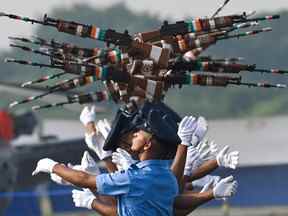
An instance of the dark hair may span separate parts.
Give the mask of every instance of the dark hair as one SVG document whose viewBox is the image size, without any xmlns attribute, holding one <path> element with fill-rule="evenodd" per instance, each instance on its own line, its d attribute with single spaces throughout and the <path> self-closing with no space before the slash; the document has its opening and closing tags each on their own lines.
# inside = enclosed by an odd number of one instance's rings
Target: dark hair
<svg viewBox="0 0 288 216">
<path fill-rule="evenodd" d="M 152 145 L 157 146 L 156 148 L 159 150 L 159 159 L 165 160 L 169 160 L 174 159 L 177 149 L 177 145 L 173 146 L 168 145 L 164 143 L 158 139 L 153 135 L 152 136 L 151 141 Z"/>
</svg>

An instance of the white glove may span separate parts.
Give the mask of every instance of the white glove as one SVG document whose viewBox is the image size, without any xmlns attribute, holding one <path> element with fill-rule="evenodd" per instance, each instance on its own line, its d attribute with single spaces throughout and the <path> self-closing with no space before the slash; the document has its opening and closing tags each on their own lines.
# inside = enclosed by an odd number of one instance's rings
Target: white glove
<svg viewBox="0 0 288 216">
<path fill-rule="evenodd" d="M 75 207 L 80 207 L 90 209 L 92 209 L 92 204 L 94 199 L 96 199 L 96 198 L 93 193 L 89 190 L 83 190 L 85 191 L 77 190 L 72 190 L 72 196 Z"/>
<path fill-rule="evenodd" d="M 229 153 L 228 154 L 229 146 L 226 146 L 217 154 L 216 159 L 219 167 L 220 166 L 228 168 L 235 169 L 238 165 L 239 159 L 239 153 L 238 151 L 234 151 Z"/>
<path fill-rule="evenodd" d="M 70 182 L 66 181 L 61 177 L 54 173 L 50 173 L 50 176 L 51 180 L 58 184 L 63 185 L 69 186 L 67 185 L 73 185 Z M 81 166 L 82 165 L 73 165 L 69 163 L 68 162 L 67 167 L 68 167 L 75 170 L 82 171 Z"/>
<path fill-rule="evenodd" d="M 217 176 L 207 175 L 203 177 L 192 182 L 193 189 L 195 188 L 196 190 L 200 190 L 202 188 L 201 192 L 207 191 L 211 186 L 214 187 L 215 187 L 215 186 L 220 180 L 221 179 L 220 176 Z"/>
<path fill-rule="evenodd" d="M 194 169 L 193 169 L 196 165 L 194 164 L 198 163 L 195 161 L 198 161 L 200 156 L 198 152 L 194 147 L 195 146 L 189 146 L 187 150 L 186 163 L 185 161 L 184 174 L 186 176 L 191 176 Z"/>
<path fill-rule="evenodd" d="M 104 151 L 103 148 L 105 140 L 103 136 L 99 133 L 98 134 L 94 133 L 90 134 L 85 134 L 85 141 L 88 147 L 96 153 L 100 160 L 102 160 L 112 155 L 112 152 L 110 151 Z"/>
<path fill-rule="evenodd" d="M 85 127 L 88 123 L 93 122 L 97 121 L 96 120 L 96 108 L 94 105 L 90 107 L 89 106 L 85 106 L 82 111 L 80 115 L 80 120 Z"/>
<path fill-rule="evenodd" d="M 213 142 L 215 141 L 213 140 L 208 142 L 210 151 L 211 158 L 212 157 L 215 159 L 217 155 L 218 150 L 218 146 L 217 143 Z"/>
<path fill-rule="evenodd" d="M 100 170 L 94 159 L 91 157 L 88 151 L 85 151 L 82 157 L 81 164 L 79 165 L 74 165 L 68 164 L 68 167 L 72 169 L 85 172 L 92 175 L 98 175 L 100 174 Z M 70 183 L 66 181 L 56 174 L 55 173 L 51 173 L 50 176 L 51 180 L 59 184 L 64 185 L 71 185 Z"/>
<path fill-rule="evenodd" d="M 133 159 L 131 155 L 126 151 L 124 149 L 118 148 L 115 150 L 117 151 L 112 153 L 112 162 L 117 165 L 118 170 L 127 170 L 130 166 L 132 164 L 136 163 L 137 161 Z"/>
<path fill-rule="evenodd" d="M 92 175 L 98 175 L 100 174 L 100 170 L 97 164 L 88 151 L 85 151 L 83 154 L 80 165 L 73 165 L 69 163 L 67 166 L 72 169 L 85 172 Z"/>
<path fill-rule="evenodd" d="M 103 136 L 104 140 L 107 138 L 109 133 L 111 129 L 111 126 L 109 122 L 105 119 L 103 120 L 99 120 L 96 125 L 97 132 L 101 134 Z"/>
<path fill-rule="evenodd" d="M 232 196 L 236 193 L 238 185 L 237 181 L 235 181 L 233 180 L 233 176 L 229 176 L 229 177 L 223 179 L 219 181 L 213 189 L 213 194 L 216 199 L 223 198 L 227 198 Z"/>
<path fill-rule="evenodd" d="M 210 190 L 210 189 L 213 185 L 213 181 L 211 181 L 209 182 L 204 185 L 199 193 L 202 193 L 207 191 Z"/>
<path fill-rule="evenodd" d="M 81 163 L 81 165 L 80 170 L 88 173 L 89 174 L 94 175 L 98 175 L 100 174 L 100 170 L 97 164 L 93 158 L 89 153 L 88 151 L 85 151 L 82 158 Z"/>
<path fill-rule="evenodd" d="M 70 183 L 66 181 L 61 177 L 54 173 L 50 173 L 50 179 L 56 183 L 62 185 L 72 185 Z"/>
<path fill-rule="evenodd" d="M 217 150 L 217 145 L 214 141 L 204 140 L 196 148 L 200 155 L 200 157 L 203 161 L 212 160 L 210 159 L 215 159 L 217 154 L 218 148 Z"/>
<path fill-rule="evenodd" d="M 206 134 L 208 129 L 208 124 L 205 118 L 201 116 L 197 118 L 197 125 L 194 132 L 192 136 L 192 139 L 191 144 L 196 147 L 202 140 Z"/>
<path fill-rule="evenodd" d="M 197 126 L 197 122 L 195 117 L 191 116 L 185 116 L 181 121 L 178 127 L 178 131 L 177 133 L 179 137 L 181 140 L 181 144 L 188 146 L 189 146 L 192 140 L 192 136 Z"/>
<path fill-rule="evenodd" d="M 57 164 L 59 163 L 53 160 L 48 158 L 44 158 L 44 159 L 39 160 L 37 164 L 36 169 L 32 172 L 32 176 L 37 175 L 39 172 L 52 173 L 53 169 L 53 167 Z"/>
</svg>

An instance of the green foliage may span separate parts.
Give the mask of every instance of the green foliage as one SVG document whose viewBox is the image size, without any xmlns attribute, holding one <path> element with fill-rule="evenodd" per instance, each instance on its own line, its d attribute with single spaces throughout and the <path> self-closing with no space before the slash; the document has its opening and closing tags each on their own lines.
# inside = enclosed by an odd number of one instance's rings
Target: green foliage
<svg viewBox="0 0 288 216">
<path fill-rule="evenodd" d="M 169 91 L 165 101 L 179 112 L 183 114 L 188 113 L 200 114 L 212 118 L 218 118 L 237 117 L 261 115 L 261 116 L 287 113 L 288 107 L 287 90 L 259 89 L 240 87 L 217 88 L 195 87 L 185 87 L 181 89 L 173 89 Z M 237 40 L 221 41 L 216 45 L 210 48 L 205 54 L 210 54 L 219 57 L 234 57 L 238 56 L 245 57 L 244 63 L 251 64 L 256 63 L 259 68 L 269 68 L 278 67 L 283 69 L 288 68 L 287 62 L 288 38 L 288 31 L 285 27 L 288 20 L 288 11 L 282 11 L 280 21 L 273 21 L 258 27 L 270 26 L 273 28 L 273 32 Z M 122 32 L 126 29 L 132 34 L 138 32 L 152 30 L 160 26 L 162 22 L 158 17 L 152 16 L 146 13 L 140 13 L 136 14 L 128 9 L 122 4 L 118 4 L 105 9 L 95 9 L 85 5 L 78 5 L 68 9 L 59 8 L 47 14 L 52 17 L 65 19 L 90 24 L 94 24 L 103 28 L 114 28 Z M 1 81 L 5 81 L 22 82 L 28 79 L 34 79 L 48 73 L 52 73 L 52 70 L 41 69 L 11 64 L 5 64 L 1 63 Z M 100 47 L 105 45 L 103 43 L 68 35 L 63 33 L 59 33 L 54 28 L 39 26 L 36 30 L 35 34 L 41 37 L 49 39 L 55 38 L 58 41 L 65 41 L 77 44 L 86 47 Z M 265 80 L 272 82 L 287 83 L 287 77 L 274 75 L 249 74 L 249 72 L 242 72 L 244 80 L 260 81 Z M 28 53 L 20 52 L 15 49 L 8 53 L 1 53 L 1 59 L 8 56 L 23 59 L 32 59 L 36 61 L 48 62 L 46 58 L 40 57 L 36 58 Z"/>
</svg>

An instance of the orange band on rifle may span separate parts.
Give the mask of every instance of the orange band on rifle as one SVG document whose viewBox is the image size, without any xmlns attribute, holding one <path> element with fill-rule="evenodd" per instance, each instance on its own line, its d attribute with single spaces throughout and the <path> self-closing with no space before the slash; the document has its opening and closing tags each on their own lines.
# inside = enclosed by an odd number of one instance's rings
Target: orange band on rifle
<svg viewBox="0 0 288 216">
<path fill-rule="evenodd" d="M 196 18 L 195 21 L 195 25 L 197 32 L 201 32 L 202 30 L 201 20 L 198 18 Z"/>
<path fill-rule="evenodd" d="M 95 38 L 96 40 L 97 36 L 97 27 L 96 26 L 92 26 L 91 31 L 90 37 L 93 38 Z"/>
</svg>

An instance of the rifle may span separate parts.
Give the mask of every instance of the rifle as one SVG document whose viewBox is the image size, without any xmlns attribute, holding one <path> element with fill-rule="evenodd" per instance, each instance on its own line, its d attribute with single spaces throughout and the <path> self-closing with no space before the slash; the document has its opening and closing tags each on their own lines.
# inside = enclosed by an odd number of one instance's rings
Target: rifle
<svg viewBox="0 0 288 216">
<path fill-rule="evenodd" d="M 96 48 L 92 49 L 86 48 L 82 48 L 69 43 L 61 43 L 54 41 L 56 40 L 51 40 L 51 43 L 50 43 L 43 39 L 41 39 L 41 42 L 34 40 L 30 40 L 26 38 L 10 37 L 10 39 L 40 45 L 51 47 L 52 48 L 47 50 L 50 52 L 44 52 L 40 50 L 34 50 L 29 47 L 11 44 L 10 46 L 22 49 L 22 50 L 38 54 L 47 56 L 61 60 L 73 61 L 77 61 L 78 63 L 82 63 L 89 62 L 97 64 L 109 64 L 107 63 L 116 64 L 125 64 L 129 62 L 129 58 L 127 53 L 123 53 L 118 49 L 109 49 L 111 48 L 106 49 Z"/>
<path fill-rule="evenodd" d="M 22 37 L 15 37 L 9 36 L 8 39 L 22 42 L 27 43 L 29 43 L 42 46 L 50 46 L 48 42 L 45 40 L 44 39 L 40 40 L 39 40 L 38 36 L 36 40 L 34 39 L 30 39 Z"/>
<path fill-rule="evenodd" d="M 109 101 L 110 99 L 110 97 L 109 92 L 105 91 L 96 91 L 98 92 L 93 92 L 85 94 L 81 94 L 77 95 L 67 96 L 67 101 L 58 103 L 49 104 L 41 106 L 37 105 L 32 107 L 32 110 L 39 110 L 48 108 L 64 106 L 65 105 L 77 103 L 82 104 L 92 103 L 96 102 Z"/>
<path fill-rule="evenodd" d="M 33 49 L 29 47 L 19 45 L 13 44 L 9 44 L 10 47 L 18 48 L 23 50 L 27 52 L 31 52 L 37 54 L 44 55 L 42 56 L 54 57 L 53 55 L 47 52 L 45 52 L 41 50 Z"/>
<path fill-rule="evenodd" d="M 61 77 L 62 76 L 68 73 L 64 72 L 61 72 L 63 73 L 60 73 L 48 76 L 44 76 L 36 80 L 28 81 L 22 84 L 21 87 L 27 87 L 27 86 L 40 83 L 50 80 Z"/>
<path fill-rule="evenodd" d="M 89 38 L 102 41 L 108 44 L 113 44 L 121 48 L 122 52 L 131 54 L 134 57 L 138 55 L 143 59 L 147 58 L 151 58 L 163 68 L 166 68 L 168 63 L 170 53 L 168 49 L 163 49 L 159 47 L 148 44 L 142 43 L 134 39 L 129 35 L 127 30 L 122 33 L 117 32 L 112 29 L 102 29 L 95 26 L 78 23 L 74 22 L 51 18 L 46 15 L 44 17 L 44 21 L 37 21 L 24 17 L 17 16 L 12 14 L 0 13 L 0 16 L 6 16 L 12 19 L 22 20 L 22 21 L 34 23 L 55 27 L 58 31 L 86 38 Z"/>
<path fill-rule="evenodd" d="M 228 32 L 243 28 L 254 26 L 260 21 L 278 19 L 280 18 L 280 15 L 275 15 L 256 18 L 248 19 L 245 13 L 241 15 L 237 15 L 223 16 L 211 18 L 196 18 L 191 20 L 183 21 L 179 21 L 173 24 L 169 24 L 166 20 L 159 30 L 157 30 L 146 32 L 136 34 L 135 36 L 139 41 L 146 42 L 153 42 L 163 40 L 171 40 L 171 36 L 184 35 L 191 33 L 195 33 L 197 37 L 202 34 L 212 33 L 216 31 L 226 31 Z"/>
<path fill-rule="evenodd" d="M 148 42 L 156 44 L 160 42 L 159 41 L 163 40 L 167 42 L 168 43 L 174 43 L 172 42 L 176 40 L 174 38 L 175 36 L 173 35 L 168 36 L 166 35 L 162 36 L 159 30 L 155 30 L 153 31 L 143 32 L 135 34 L 134 37 L 137 40 L 143 42 Z M 195 38 L 199 37 L 199 36 L 207 34 L 211 34 L 223 31 L 230 32 L 244 28 L 254 27 L 260 24 L 257 22 L 246 22 L 248 23 L 233 24 L 233 26 L 231 27 L 224 28 L 220 29 L 216 29 L 206 32 L 195 32 L 187 33 Z M 177 34 L 176 36 L 179 35 L 183 35 L 181 34 Z"/>
<path fill-rule="evenodd" d="M 266 82 L 252 83 L 246 82 L 242 82 L 242 77 L 240 76 L 214 75 L 216 74 L 204 74 L 186 73 L 180 72 L 182 73 L 169 73 L 163 76 L 153 76 L 155 75 L 147 76 L 142 76 L 138 75 L 136 76 L 138 79 L 141 78 L 141 80 L 151 80 L 163 83 L 164 87 L 163 87 L 162 91 L 166 91 L 173 86 L 177 85 L 181 88 L 182 85 L 208 86 L 221 87 L 226 87 L 229 85 L 233 85 L 253 87 L 272 88 L 287 88 L 287 85 L 283 84 L 271 84 Z"/>
<path fill-rule="evenodd" d="M 125 46 L 125 43 L 127 46 L 131 43 L 132 39 L 126 30 L 124 33 L 119 33 L 114 30 L 110 29 L 106 30 L 99 28 L 95 26 L 89 25 L 84 24 L 73 21 L 67 21 L 59 19 L 52 18 L 47 16 L 47 14 L 44 15 L 43 21 L 33 19 L 26 17 L 22 17 L 17 15 L 4 13 L 5 12 L 0 12 L 0 17 L 3 16 L 8 17 L 11 19 L 21 20 L 21 21 L 39 24 L 46 26 L 50 26 L 56 28 L 60 32 L 64 32 L 69 34 L 76 35 L 82 37 L 86 37 L 95 39 L 109 43 L 112 43 L 116 45 L 120 45 Z"/>
<path fill-rule="evenodd" d="M 162 26 L 160 30 L 160 35 L 166 36 L 170 36 L 172 35 L 176 36 L 180 34 L 180 35 L 184 35 L 188 33 L 201 32 L 207 32 L 215 30 L 219 30 L 225 28 L 233 27 L 234 24 L 237 24 L 251 22 L 257 22 L 267 20 L 279 19 L 281 15 L 275 15 L 256 18 L 247 19 L 245 12 L 241 15 L 232 15 L 228 16 L 216 17 L 211 19 L 207 18 L 197 18 L 193 20 L 187 21 L 181 21 L 177 22 L 174 24 L 168 24 L 167 20 Z"/>
<path fill-rule="evenodd" d="M 35 62 L 23 60 L 18 60 L 11 58 L 5 58 L 4 61 L 6 63 L 15 63 L 19 64 L 26 65 L 34 66 L 42 68 L 43 67 L 58 69 L 63 69 L 65 68 L 61 65 L 58 65 L 46 64 Z"/>
<path fill-rule="evenodd" d="M 214 18 L 216 15 L 220 13 L 220 11 L 222 11 L 226 5 L 231 1 L 229 0 L 225 0 L 223 4 L 218 8 L 212 16 L 211 18 Z"/>
<path fill-rule="evenodd" d="M 96 81 L 94 76 L 88 76 L 90 77 L 84 76 L 80 77 L 67 80 L 64 80 L 64 81 L 53 86 L 47 89 L 48 91 L 42 94 L 35 96 L 31 96 L 24 99 L 20 101 L 16 101 L 12 102 L 9 106 L 11 108 L 17 105 L 28 103 L 39 99 L 44 97 L 50 94 L 54 93 L 58 91 L 66 91 L 79 87 L 90 84 Z"/>
<path fill-rule="evenodd" d="M 86 75 L 88 74 L 79 77 L 66 80 L 63 81 L 55 85 L 50 87 L 47 89 L 48 91 L 44 93 L 39 95 L 26 98 L 24 100 L 20 101 L 16 101 L 10 104 L 9 107 L 11 108 L 15 106 L 37 100 L 49 94 L 51 94 L 58 91 L 66 91 L 79 87 L 85 86 L 89 84 L 91 84 L 99 80 L 112 80 L 116 82 L 120 82 L 129 83 L 130 79 L 130 77 L 129 73 L 122 71 L 118 71 L 112 68 L 105 68 L 105 70 L 101 71 L 95 71 L 97 72 L 90 75 Z"/>
<path fill-rule="evenodd" d="M 279 74 L 287 74 L 288 72 L 287 70 L 273 69 L 260 69 L 256 68 L 256 64 L 240 64 L 233 62 L 210 61 L 207 61 L 205 58 L 194 61 L 184 61 L 186 60 L 182 58 L 175 60 L 175 62 L 170 64 L 169 69 L 175 72 L 176 71 L 200 71 L 204 72 L 221 73 L 240 73 L 241 71 L 258 72 L 262 73 Z"/>
<path fill-rule="evenodd" d="M 164 83 L 160 81 L 156 81 L 152 79 L 150 79 L 142 75 L 134 75 L 132 78 L 133 85 L 141 88 L 142 90 L 142 92 L 138 91 L 138 95 L 136 96 L 140 96 L 149 100 L 150 101 L 158 101 L 162 100 L 164 95 L 163 96 L 164 88 Z"/>
<path fill-rule="evenodd" d="M 287 85 L 283 84 L 271 84 L 266 82 L 260 83 L 255 83 L 241 82 L 241 77 L 220 76 L 211 75 L 197 74 L 188 74 L 187 76 L 186 83 L 183 84 L 197 85 L 206 86 L 226 87 L 229 85 L 235 85 L 242 86 L 240 85 L 251 87 L 274 88 L 287 88 Z"/>
<path fill-rule="evenodd" d="M 272 31 L 272 29 L 268 27 L 269 28 L 265 28 L 257 30 L 250 31 L 232 35 L 228 35 L 227 31 L 222 31 L 209 34 L 205 34 L 197 37 L 195 37 L 195 34 L 187 34 L 183 36 L 179 35 L 176 37 L 178 45 L 178 47 L 175 47 L 175 50 L 178 50 L 183 53 L 196 48 L 201 48 L 205 49 L 209 47 L 211 45 L 216 43 L 217 41 L 222 40 L 236 38 L 238 39 L 244 37 L 255 35 L 260 33 Z"/>
<path fill-rule="evenodd" d="M 22 60 L 18 60 L 10 58 L 7 58 L 3 61 L 8 62 L 15 63 L 19 64 L 26 65 L 34 66 L 42 68 L 43 67 L 57 69 L 64 70 L 66 73 L 71 74 L 79 75 L 84 74 L 88 75 L 89 74 L 99 74 L 100 77 L 102 73 L 106 73 L 108 66 L 99 66 L 94 64 L 88 63 L 83 63 L 85 64 L 73 62 L 66 62 L 59 64 L 54 65 L 52 64 L 46 64 L 35 62 Z"/>
<path fill-rule="evenodd" d="M 206 61 L 207 63 L 207 61 L 212 62 L 218 62 L 233 63 L 240 61 L 241 61 L 245 58 L 241 57 L 237 57 L 223 58 L 213 58 L 210 56 L 199 56 L 197 60 L 201 61 L 202 62 Z"/>
</svg>

